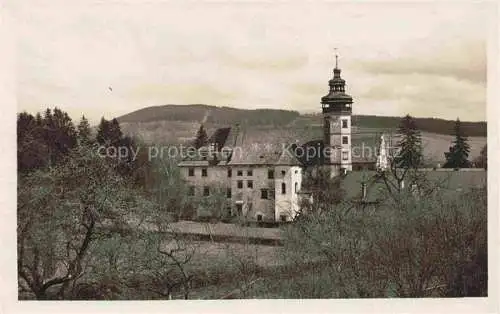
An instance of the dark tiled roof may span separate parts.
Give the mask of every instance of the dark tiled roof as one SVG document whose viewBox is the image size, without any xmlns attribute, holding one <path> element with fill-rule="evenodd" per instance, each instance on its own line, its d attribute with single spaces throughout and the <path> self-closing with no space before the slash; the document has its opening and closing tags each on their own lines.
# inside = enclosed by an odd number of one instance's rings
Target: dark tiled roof
<svg viewBox="0 0 500 314">
<path fill-rule="evenodd" d="M 301 163 L 307 165 L 314 165 L 323 164 L 323 156 L 320 155 L 323 150 L 323 139 L 313 139 L 301 145 L 302 147 L 313 146 L 319 152 L 307 160 L 305 154 L 302 158 L 298 158 L 299 162 L 293 159 L 288 153 L 282 152 L 288 144 L 298 140 L 301 134 L 286 131 L 279 135 L 279 139 L 275 138 L 276 134 L 259 129 L 254 129 L 248 126 L 242 126 L 236 125 L 231 127 L 219 128 L 215 130 L 209 139 L 209 143 L 216 143 L 218 149 L 225 148 L 233 148 L 233 156 L 230 164 L 272 164 L 276 163 L 294 165 Z M 352 160 L 353 164 L 360 163 L 375 163 L 377 157 L 380 134 L 376 133 L 354 133 L 351 135 L 352 147 Z M 223 156 L 216 156 L 216 159 L 211 161 L 220 164 L 220 161 L 229 161 Z M 193 159 L 203 162 L 203 157 Z M 187 158 L 182 161 L 192 160 Z"/>
<path fill-rule="evenodd" d="M 342 100 L 345 101 L 352 102 L 352 96 L 342 92 L 335 92 L 331 91 L 326 95 L 321 98 L 321 101 L 324 102 L 329 102 Z"/>
<path fill-rule="evenodd" d="M 231 165 L 246 165 L 250 164 L 261 165 L 265 165 L 276 164 L 279 160 L 282 155 L 283 149 L 281 145 L 277 144 L 244 143 L 243 145 L 239 145 L 234 148 L 233 153 L 231 159 L 228 164 Z"/>
<path fill-rule="evenodd" d="M 227 163 L 230 165 L 246 165 L 250 164 L 259 165 L 274 165 L 278 164 L 283 165 L 300 165 L 300 163 L 288 150 L 288 145 L 285 143 L 277 143 L 271 138 L 266 137 L 265 134 L 261 134 L 257 132 L 252 133 L 252 129 L 244 126 L 237 126 L 230 128 L 224 146 L 232 148 L 232 153 L 230 161 Z"/>
<path fill-rule="evenodd" d="M 296 158 L 292 150 L 285 147 L 283 147 L 281 151 L 282 151 L 281 155 L 276 164 L 279 165 L 299 166 L 302 165 L 300 161 Z"/>
</svg>

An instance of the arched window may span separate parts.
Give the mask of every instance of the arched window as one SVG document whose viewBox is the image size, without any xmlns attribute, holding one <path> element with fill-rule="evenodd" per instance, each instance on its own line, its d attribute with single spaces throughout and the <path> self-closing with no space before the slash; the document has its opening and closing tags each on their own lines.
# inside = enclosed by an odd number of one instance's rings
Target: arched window
<svg viewBox="0 0 500 314">
<path fill-rule="evenodd" d="M 298 191 L 298 182 L 295 182 L 295 193 L 299 192 Z"/>
<path fill-rule="evenodd" d="M 283 182 L 281 185 L 281 192 L 282 194 L 286 194 L 286 184 Z"/>
</svg>

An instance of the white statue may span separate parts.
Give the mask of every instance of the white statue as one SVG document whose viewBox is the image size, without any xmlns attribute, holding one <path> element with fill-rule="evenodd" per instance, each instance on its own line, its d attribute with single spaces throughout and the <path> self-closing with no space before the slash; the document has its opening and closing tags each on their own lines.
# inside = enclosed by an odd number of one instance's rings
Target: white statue
<svg viewBox="0 0 500 314">
<path fill-rule="evenodd" d="M 385 141 L 383 133 L 381 136 L 381 140 L 379 149 L 379 153 L 377 157 L 376 167 L 378 171 L 386 171 L 389 166 L 386 143 L 385 142 Z"/>
</svg>

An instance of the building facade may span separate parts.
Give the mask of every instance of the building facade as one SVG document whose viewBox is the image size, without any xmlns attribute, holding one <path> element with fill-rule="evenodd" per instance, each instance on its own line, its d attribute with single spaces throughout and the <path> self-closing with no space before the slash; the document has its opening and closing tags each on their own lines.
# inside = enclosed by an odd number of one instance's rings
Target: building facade
<svg viewBox="0 0 500 314">
<path fill-rule="evenodd" d="M 242 217 L 250 221 L 281 222 L 292 220 L 299 211 L 302 185 L 306 165 L 286 143 L 271 143 L 259 144 L 246 141 L 245 131 L 237 125 L 234 127 L 217 129 L 209 139 L 208 146 L 200 149 L 200 154 L 183 160 L 179 165 L 186 181 L 191 196 L 211 197 L 214 193 L 224 194 L 226 199 L 224 212 L 225 216 L 235 216 Z M 341 71 L 338 66 L 337 55 L 333 76 L 329 81 L 329 93 L 321 98 L 324 138 L 316 142 L 323 147 L 322 153 L 314 157 L 318 161 L 306 161 L 328 167 L 331 176 L 336 176 L 356 169 L 375 169 L 375 158 L 362 158 L 355 160 L 352 155 L 352 97 L 345 93 L 345 80 L 341 78 Z"/>
<path fill-rule="evenodd" d="M 281 150 L 276 144 L 266 148 L 253 148 L 249 147 L 225 148 L 225 152 L 218 151 L 200 150 L 198 156 L 184 160 L 180 163 L 181 173 L 187 184 L 189 197 L 198 198 L 225 198 L 223 217 L 241 217 L 248 221 L 267 222 L 284 222 L 292 220 L 299 209 L 299 193 L 302 183 L 302 167 L 290 152 Z M 220 201 L 216 204 L 211 206 L 222 206 Z"/>
</svg>

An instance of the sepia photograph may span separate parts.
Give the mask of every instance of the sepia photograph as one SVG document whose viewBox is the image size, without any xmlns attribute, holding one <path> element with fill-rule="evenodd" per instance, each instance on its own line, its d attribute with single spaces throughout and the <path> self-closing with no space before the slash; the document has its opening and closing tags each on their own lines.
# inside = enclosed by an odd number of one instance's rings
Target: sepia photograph
<svg viewBox="0 0 500 314">
<path fill-rule="evenodd" d="M 491 36 L 497 5 L 490 1 L 388 2 L 354 1 L 30 1 L 10 2 L 7 7 L 16 30 L 16 101 L 17 191 L 16 220 L 17 302 L 48 300 L 53 301 L 201 300 L 300 299 L 481 299 L 492 295 L 488 253 L 488 143 L 488 101 Z"/>
</svg>

